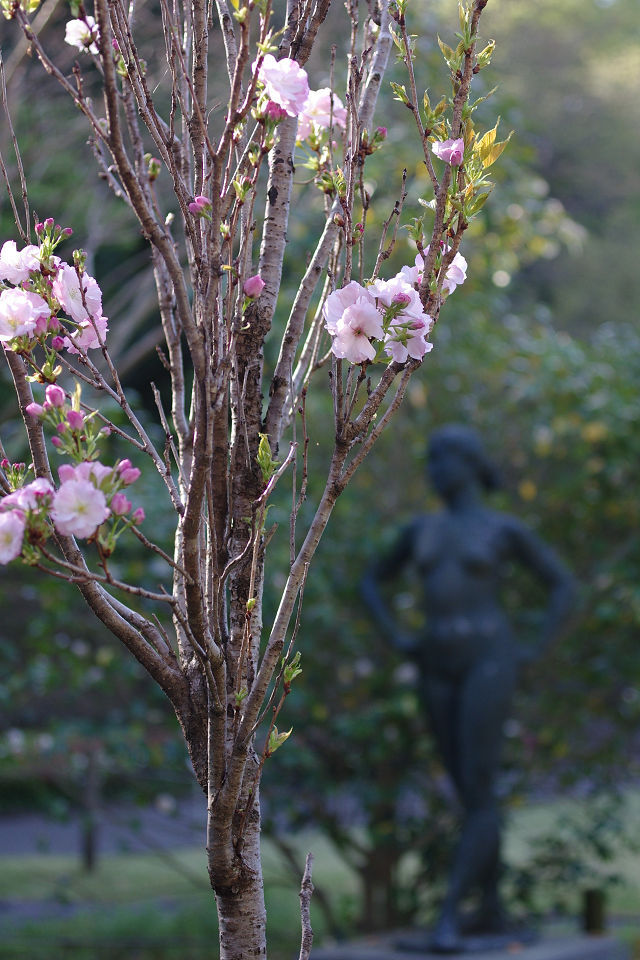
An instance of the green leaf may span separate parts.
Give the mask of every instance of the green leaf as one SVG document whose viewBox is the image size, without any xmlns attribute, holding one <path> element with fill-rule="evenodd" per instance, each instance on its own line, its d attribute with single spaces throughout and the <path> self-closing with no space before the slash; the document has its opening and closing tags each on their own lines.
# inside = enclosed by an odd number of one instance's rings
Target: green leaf
<svg viewBox="0 0 640 960">
<path fill-rule="evenodd" d="M 445 43 L 438 36 L 438 44 L 445 60 L 450 67 L 455 57 L 455 54 L 453 49 Z"/>
<path fill-rule="evenodd" d="M 406 105 L 410 103 L 406 90 L 405 86 L 391 81 L 390 85 L 395 94 L 395 98 Z"/>
<path fill-rule="evenodd" d="M 269 735 L 267 750 L 267 755 L 270 756 L 288 739 L 292 732 L 293 726 L 286 732 L 279 733 L 277 727 L 274 726 Z"/>
</svg>

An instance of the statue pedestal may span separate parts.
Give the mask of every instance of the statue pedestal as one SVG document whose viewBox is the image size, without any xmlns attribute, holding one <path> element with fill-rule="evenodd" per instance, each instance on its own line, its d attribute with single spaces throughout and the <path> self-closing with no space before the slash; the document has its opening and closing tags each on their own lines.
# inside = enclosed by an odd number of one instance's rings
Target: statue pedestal
<svg viewBox="0 0 640 960">
<path fill-rule="evenodd" d="M 533 943 L 518 942 L 517 937 L 499 948 L 487 944 L 486 949 L 479 943 L 479 938 L 473 938 L 473 944 L 469 943 L 470 949 L 446 955 L 451 960 L 505 960 L 517 956 L 518 960 L 630 960 L 630 950 L 626 945 L 610 936 L 586 936 L 582 935 L 561 937 L 544 935 Z M 331 947 L 312 949 L 311 960 L 442 960 L 443 954 L 430 952 L 426 944 L 426 935 L 419 932 L 409 931 L 382 935 Z M 425 948 L 421 949 L 419 937 L 425 942 Z M 399 949 L 400 943 L 405 949 Z"/>
</svg>

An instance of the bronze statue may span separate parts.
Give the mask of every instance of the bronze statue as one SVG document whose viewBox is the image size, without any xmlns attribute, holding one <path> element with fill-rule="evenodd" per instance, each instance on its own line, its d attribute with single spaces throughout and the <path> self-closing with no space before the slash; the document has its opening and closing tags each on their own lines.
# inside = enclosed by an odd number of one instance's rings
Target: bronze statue
<svg viewBox="0 0 640 960">
<path fill-rule="evenodd" d="M 463 426 L 449 425 L 433 433 L 428 452 L 428 474 L 445 507 L 441 512 L 416 516 L 401 533 L 395 547 L 370 570 L 362 586 L 370 611 L 397 649 L 416 658 L 419 668 L 420 684 L 438 749 L 465 811 L 462 834 L 450 872 L 447 892 L 428 948 L 437 953 L 452 953 L 464 949 L 464 933 L 495 934 L 506 932 L 507 919 L 499 897 L 500 851 L 500 816 L 494 789 L 499 769 L 504 722 L 509 715 L 519 662 L 532 659 L 557 635 L 573 603 L 574 587 L 572 578 L 550 548 L 517 519 L 482 505 L 481 492 L 498 486 L 498 473 L 484 452 L 476 432 Z M 538 644 L 534 648 L 515 644 L 511 625 L 498 599 L 506 567 L 512 560 L 525 566 L 548 588 L 548 602 Z M 400 630 L 378 587 L 411 565 L 420 577 L 427 627 L 424 636 L 412 637 Z M 476 890 L 479 894 L 479 907 L 471 922 L 466 925 L 459 908 L 464 898 Z"/>
</svg>

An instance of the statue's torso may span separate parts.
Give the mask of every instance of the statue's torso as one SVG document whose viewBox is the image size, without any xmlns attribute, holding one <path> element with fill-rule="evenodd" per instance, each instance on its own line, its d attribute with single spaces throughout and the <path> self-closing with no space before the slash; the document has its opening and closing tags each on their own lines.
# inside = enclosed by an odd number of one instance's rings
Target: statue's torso
<svg viewBox="0 0 640 960">
<path fill-rule="evenodd" d="M 417 518 L 412 539 L 412 562 L 420 577 L 427 622 L 424 652 L 428 664 L 441 664 L 444 671 L 464 669 L 487 657 L 513 657 L 513 648 L 508 620 L 501 607 L 498 594 L 504 568 L 510 557 L 509 518 L 489 510 L 478 509 L 463 515 L 446 511 Z"/>
</svg>

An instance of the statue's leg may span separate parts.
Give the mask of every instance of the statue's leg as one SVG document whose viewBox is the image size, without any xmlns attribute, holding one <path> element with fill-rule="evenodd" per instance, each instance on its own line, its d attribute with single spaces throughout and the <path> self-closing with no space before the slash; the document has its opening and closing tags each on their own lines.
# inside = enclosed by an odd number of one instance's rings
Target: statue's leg
<svg viewBox="0 0 640 960">
<path fill-rule="evenodd" d="M 510 660 L 497 658 L 477 665 L 461 682 L 458 692 L 455 744 L 457 753 L 455 758 L 456 784 L 465 812 L 465 822 L 449 879 L 448 889 L 433 939 L 432 948 L 444 952 L 454 952 L 460 940 L 459 906 L 464 897 L 474 888 L 480 888 L 487 929 L 499 925 L 502 919 L 497 887 L 500 868 L 500 816 L 494 792 L 495 782 L 499 767 L 503 725 L 511 704 L 515 675 L 514 666 Z"/>
</svg>

